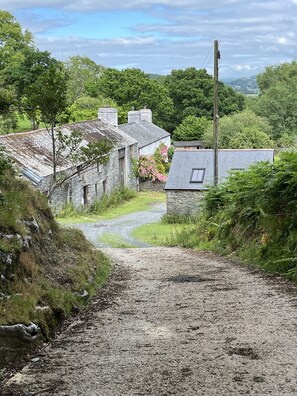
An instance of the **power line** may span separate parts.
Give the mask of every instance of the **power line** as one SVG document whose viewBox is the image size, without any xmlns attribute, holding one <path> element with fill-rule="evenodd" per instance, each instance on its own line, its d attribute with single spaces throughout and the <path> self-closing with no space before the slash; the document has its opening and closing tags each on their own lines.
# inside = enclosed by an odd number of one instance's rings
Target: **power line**
<svg viewBox="0 0 297 396">
<path fill-rule="evenodd" d="M 205 58 L 202 66 L 201 69 L 206 68 L 209 64 L 213 57 L 212 48 L 213 50 L 213 44 L 211 43 L 209 50 Z"/>
</svg>

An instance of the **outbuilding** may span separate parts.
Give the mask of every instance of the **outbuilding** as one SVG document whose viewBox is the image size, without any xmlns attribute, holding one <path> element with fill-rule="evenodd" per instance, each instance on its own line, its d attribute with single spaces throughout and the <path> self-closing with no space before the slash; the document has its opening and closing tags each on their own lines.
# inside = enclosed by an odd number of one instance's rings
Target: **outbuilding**
<svg viewBox="0 0 297 396">
<path fill-rule="evenodd" d="M 193 151 L 175 151 L 165 187 L 167 207 L 167 214 L 172 215 L 187 215 L 194 216 L 198 214 L 204 194 L 214 182 L 214 151 L 211 149 L 202 149 Z M 219 183 L 223 182 L 228 176 L 230 171 L 235 170 L 245 170 L 251 165 L 258 162 L 265 161 L 273 162 L 274 158 L 274 149 L 221 149 L 218 153 L 218 179 Z"/>
</svg>

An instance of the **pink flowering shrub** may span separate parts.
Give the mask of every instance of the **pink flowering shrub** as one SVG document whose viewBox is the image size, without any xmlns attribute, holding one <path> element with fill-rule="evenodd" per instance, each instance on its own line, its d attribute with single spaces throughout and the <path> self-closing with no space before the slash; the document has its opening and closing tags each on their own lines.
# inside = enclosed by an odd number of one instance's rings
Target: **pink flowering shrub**
<svg viewBox="0 0 297 396">
<path fill-rule="evenodd" d="M 167 176 L 159 172 L 156 165 L 156 161 L 150 156 L 140 156 L 139 159 L 134 162 L 134 169 L 136 177 L 137 177 L 141 180 L 145 181 L 146 180 L 150 180 L 154 182 L 158 181 L 160 182 L 164 182 L 167 180 Z"/>
</svg>

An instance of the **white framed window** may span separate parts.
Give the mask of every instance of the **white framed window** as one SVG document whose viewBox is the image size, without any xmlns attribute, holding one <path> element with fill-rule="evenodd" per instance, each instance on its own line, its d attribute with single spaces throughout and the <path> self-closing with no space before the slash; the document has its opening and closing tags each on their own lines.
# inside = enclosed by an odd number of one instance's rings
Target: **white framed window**
<svg viewBox="0 0 297 396">
<path fill-rule="evenodd" d="M 204 178 L 205 174 L 205 168 L 193 168 L 192 171 L 190 181 L 190 183 L 203 183 Z"/>
</svg>

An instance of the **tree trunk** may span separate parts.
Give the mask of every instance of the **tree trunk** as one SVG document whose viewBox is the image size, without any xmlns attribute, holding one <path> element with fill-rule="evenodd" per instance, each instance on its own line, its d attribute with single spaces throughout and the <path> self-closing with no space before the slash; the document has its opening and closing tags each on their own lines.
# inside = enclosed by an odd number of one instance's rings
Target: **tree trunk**
<svg viewBox="0 0 297 396">
<path fill-rule="evenodd" d="M 51 122 L 51 130 L 52 148 L 52 156 L 53 174 L 53 179 L 54 183 L 56 182 L 57 178 L 57 172 L 56 167 L 57 169 L 56 158 L 56 141 L 54 129 L 54 122 Z"/>
</svg>

